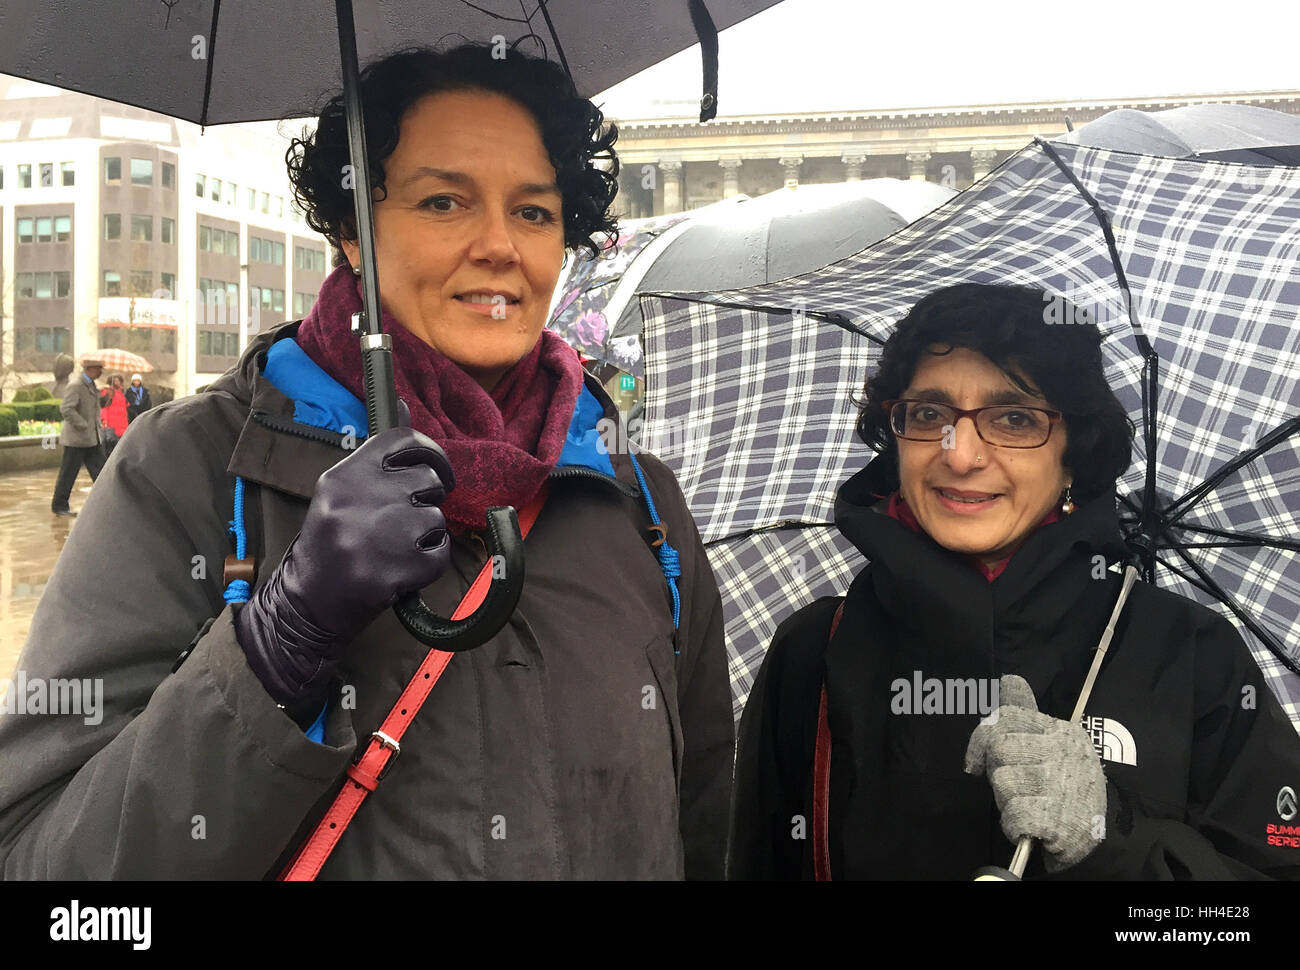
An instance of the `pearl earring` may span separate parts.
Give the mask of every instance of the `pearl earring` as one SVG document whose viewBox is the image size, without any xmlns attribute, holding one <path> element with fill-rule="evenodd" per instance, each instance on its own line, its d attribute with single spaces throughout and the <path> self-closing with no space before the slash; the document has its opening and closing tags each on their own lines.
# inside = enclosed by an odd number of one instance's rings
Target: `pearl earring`
<svg viewBox="0 0 1300 970">
<path fill-rule="evenodd" d="M 1071 495 L 1071 485 L 1066 485 L 1064 497 L 1061 507 L 1061 512 L 1066 515 L 1072 514 L 1075 509 L 1075 505 L 1072 500 Z"/>
</svg>

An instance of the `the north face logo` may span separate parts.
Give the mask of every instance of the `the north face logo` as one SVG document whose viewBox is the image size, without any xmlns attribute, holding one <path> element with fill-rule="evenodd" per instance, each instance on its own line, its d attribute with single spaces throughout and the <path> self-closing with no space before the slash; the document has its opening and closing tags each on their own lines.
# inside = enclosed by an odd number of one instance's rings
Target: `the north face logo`
<svg viewBox="0 0 1300 970">
<path fill-rule="evenodd" d="M 1097 716 L 1085 715 L 1079 720 L 1084 729 L 1088 731 L 1099 757 L 1108 761 L 1136 766 L 1137 762 L 1136 745 L 1132 735 L 1121 723 L 1116 720 Z"/>
</svg>

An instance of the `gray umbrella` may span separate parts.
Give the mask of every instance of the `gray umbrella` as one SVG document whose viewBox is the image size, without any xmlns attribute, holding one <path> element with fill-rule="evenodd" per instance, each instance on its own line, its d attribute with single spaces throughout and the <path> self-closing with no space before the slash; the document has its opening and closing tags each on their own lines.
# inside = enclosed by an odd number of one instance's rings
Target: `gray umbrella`
<svg viewBox="0 0 1300 970">
<path fill-rule="evenodd" d="M 374 0 L 362 3 L 359 30 L 351 0 L 250 4 L 138 0 L 114 5 L 109 17 L 100 5 L 77 0 L 11 0 L 0 8 L 0 72 L 156 111 L 204 125 L 310 115 L 326 94 L 342 85 L 353 172 L 370 172 L 360 97 L 358 48 L 367 60 L 402 47 L 451 37 L 501 44 L 502 54 L 514 43 L 532 47 L 562 64 L 580 92 L 588 97 L 699 40 L 705 73 L 700 122 L 717 114 L 717 32 L 775 4 L 777 0 L 685 0 L 625 0 L 617 5 L 586 0 L 537 0 L 530 13 L 520 0 Z M 524 581 L 523 547 L 514 508 L 488 509 L 490 553 L 505 563 L 505 578 L 493 580 L 481 605 L 466 617 L 448 621 L 431 612 L 416 592 L 400 598 L 393 608 L 406 630 L 426 645 L 446 650 L 467 650 L 489 640 L 514 612 Z M 354 179 L 354 200 L 362 275 L 363 309 L 353 323 L 360 339 L 367 394 L 368 434 L 398 426 L 390 336 L 382 332 L 369 180 Z"/>
<path fill-rule="evenodd" d="M 1074 131 L 1054 139 L 1060 142 L 1148 155 L 1207 159 L 1263 165 L 1300 166 L 1300 118 L 1257 106 L 1237 104 L 1202 104 L 1155 112 L 1121 109 L 1110 112 Z"/>
<path fill-rule="evenodd" d="M 635 293 L 644 292 L 721 290 L 773 282 L 815 269 L 860 251 L 929 212 L 956 194 L 954 189 L 927 182 L 885 178 L 841 183 L 802 185 L 794 190 L 782 189 L 730 206 L 716 206 L 665 234 L 635 260 L 605 311 L 615 321 L 611 336 L 618 338 L 641 333 L 642 317 Z M 641 361 L 637 362 L 633 372 L 641 373 Z"/>
</svg>

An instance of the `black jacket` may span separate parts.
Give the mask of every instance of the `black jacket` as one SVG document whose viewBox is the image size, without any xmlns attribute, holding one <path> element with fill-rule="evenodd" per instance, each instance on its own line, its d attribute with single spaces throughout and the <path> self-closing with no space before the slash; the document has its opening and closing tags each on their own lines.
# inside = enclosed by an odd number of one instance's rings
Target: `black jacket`
<svg viewBox="0 0 1300 970">
<path fill-rule="evenodd" d="M 886 515 L 878 461 L 841 486 L 836 505 L 836 525 L 870 560 L 847 592 L 844 615 L 832 643 L 826 641 L 838 598 L 823 598 L 795 613 L 778 628 L 741 719 L 729 861 L 730 879 L 812 878 L 812 768 L 820 686 L 825 676 L 832 745 L 829 820 L 830 861 L 833 878 L 966 879 L 981 865 L 1007 866 L 1011 854 L 986 777 L 963 774 L 963 755 L 980 714 L 893 714 L 896 680 L 995 678 L 1013 672 L 1029 681 L 1043 713 L 1068 719 L 1121 585 L 1120 573 L 1097 569 L 1096 555 L 1111 563 L 1124 556 L 1112 496 L 1080 504 L 1073 515 L 1036 530 L 992 583 L 964 559 Z M 1128 879 L 1299 878 L 1300 818 L 1284 819 L 1283 787 L 1300 788 L 1300 739 L 1230 621 L 1188 599 L 1140 582 L 1133 587 L 1085 712 L 1107 776 L 1105 840 L 1084 862 L 1050 878 Z M 1041 850 L 1035 851 L 1025 878 L 1045 878 Z"/>
<path fill-rule="evenodd" d="M 137 405 L 133 386 L 129 385 L 124 392 L 127 403 L 127 410 L 128 422 L 133 422 L 138 416 L 152 407 L 151 399 L 148 390 L 142 385 L 140 389 L 140 401 Z"/>
</svg>

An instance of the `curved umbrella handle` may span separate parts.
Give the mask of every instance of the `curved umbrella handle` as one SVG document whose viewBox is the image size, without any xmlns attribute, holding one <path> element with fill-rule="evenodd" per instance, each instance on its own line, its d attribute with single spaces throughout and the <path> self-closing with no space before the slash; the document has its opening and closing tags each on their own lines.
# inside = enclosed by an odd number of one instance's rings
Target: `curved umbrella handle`
<svg viewBox="0 0 1300 970">
<path fill-rule="evenodd" d="M 450 652 L 466 651 L 481 645 L 497 633 L 511 617 L 518 603 L 524 583 L 524 561 L 523 544 L 515 509 L 509 505 L 487 509 L 488 543 L 491 582 L 481 603 L 472 613 L 462 618 L 454 614 L 450 620 L 438 616 L 425 604 L 418 593 L 409 593 L 399 598 L 393 607 L 398 619 L 409 632 L 426 645 Z"/>
</svg>

